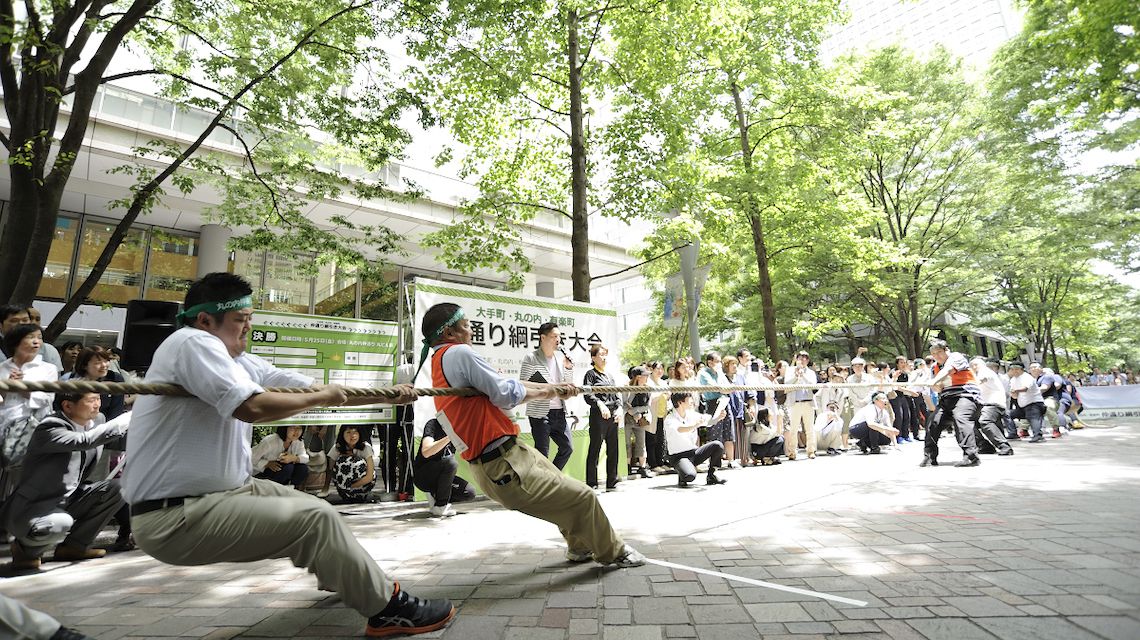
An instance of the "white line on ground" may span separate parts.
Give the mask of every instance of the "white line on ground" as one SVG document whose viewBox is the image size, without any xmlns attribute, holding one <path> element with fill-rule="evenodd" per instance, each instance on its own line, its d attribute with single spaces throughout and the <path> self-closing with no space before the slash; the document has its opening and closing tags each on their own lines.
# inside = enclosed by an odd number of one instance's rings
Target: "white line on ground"
<svg viewBox="0 0 1140 640">
<path fill-rule="evenodd" d="M 664 567 L 690 571 L 696 573 L 718 577 L 756 586 L 843 603 L 861 607 L 867 606 L 867 602 L 830 594 L 807 590 L 724 573 L 701 568 L 688 566 L 665 561 L 646 558 L 646 562 Z"/>
</svg>

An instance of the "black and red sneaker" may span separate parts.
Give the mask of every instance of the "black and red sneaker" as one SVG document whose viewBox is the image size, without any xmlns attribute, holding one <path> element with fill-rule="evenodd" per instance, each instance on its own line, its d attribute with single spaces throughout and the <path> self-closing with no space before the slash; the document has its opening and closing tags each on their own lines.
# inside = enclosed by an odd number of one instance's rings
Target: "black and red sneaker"
<svg viewBox="0 0 1140 640">
<path fill-rule="evenodd" d="M 370 637 L 384 637 L 398 635 L 411 635 L 430 632 L 443 628 L 456 614 L 455 608 L 448 599 L 428 600 L 411 596 L 401 589 L 397 583 L 395 593 L 384 610 L 368 619 L 365 634 Z"/>
</svg>

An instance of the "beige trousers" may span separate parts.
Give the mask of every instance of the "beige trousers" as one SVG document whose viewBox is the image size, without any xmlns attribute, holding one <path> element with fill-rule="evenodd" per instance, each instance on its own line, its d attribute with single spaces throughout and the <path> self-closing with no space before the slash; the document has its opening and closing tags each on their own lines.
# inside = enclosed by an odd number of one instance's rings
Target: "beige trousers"
<svg viewBox="0 0 1140 640">
<path fill-rule="evenodd" d="M 132 518 L 133 533 L 139 546 L 156 559 L 173 565 L 201 565 L 222 562 L 251 562 L 264 559 L 289 557 L 295 566 L 306 568 L 317 576 L 319 584 L 338 593 L 345 604 L 365 616 L 375 615 L 385 608 L 394 590 L 392 582 L 355 538 L 334 508 L 326 501 L 268 480 L 252 479 L 250 483 L 239 488 L 188 499 L 184 505 L 149 512 Z"/>
<path fill-rule="evenodd" d="M 785 437 L 785 450 L 788 455 L 794 455 L 796 448 L 797 434 L 802 430 L 806 435 L 806 450 L 809 455 L 816 453 L 817 439 L 814 426 L 815 417 L 814 404 L 808 400 L 803 402 L 790 402 L 788 406 L 790 415 L 790 424 L 786 429 L 791 435 Z"/>
<path fill-rule="evenodd" d="M 470 465 L 471 474 L 487 496 L 505 507 L 556 524 L 572 551 L 591 551 L 597 561 L 604 563 L 612 562 L 622 554 L 624 542 L 613 529 L 594 492 L 585 484 L 564 474 L 545 457 L 526 444 L 519 442 L 501 457 L 484 464 L 475 462 Z"/>
</svg>

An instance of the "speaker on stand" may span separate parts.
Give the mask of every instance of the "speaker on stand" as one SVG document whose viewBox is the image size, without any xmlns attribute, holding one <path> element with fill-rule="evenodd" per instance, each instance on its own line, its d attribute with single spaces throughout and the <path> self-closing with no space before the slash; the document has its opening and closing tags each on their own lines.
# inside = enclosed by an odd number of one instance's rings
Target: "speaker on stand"
<svg viewBox="0 0 1140 640">
<path fill-rule="evenodd" d="M 162 342 L 178 328 L 177 317 L 180 305 L 174 302 L 145 300 L 131 300 L 127 306 L 127 315 L 124 328 L 122 360 L 120 366 L 125 370 L 144 372 L 151 365 L 154 352 Z"/>
</svg>

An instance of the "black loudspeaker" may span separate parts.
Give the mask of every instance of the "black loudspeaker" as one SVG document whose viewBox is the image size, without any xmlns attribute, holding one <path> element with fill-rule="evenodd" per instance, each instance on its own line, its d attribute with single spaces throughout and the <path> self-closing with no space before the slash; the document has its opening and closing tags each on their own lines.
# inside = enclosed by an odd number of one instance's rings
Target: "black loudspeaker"
<svg viewBox="0 0 1140 640">
<path fill-rule="evenodd" d="M 163 341 L 177 329 L 177 316 L 180 307 L 178 303 L 163 301 L 133 300 L 128 303 L 123 340 L 123 353 L 120 365 L 124 370 L 137 371 L 145 371 L 151 364 L 154 352 Z"/>
</svg>

